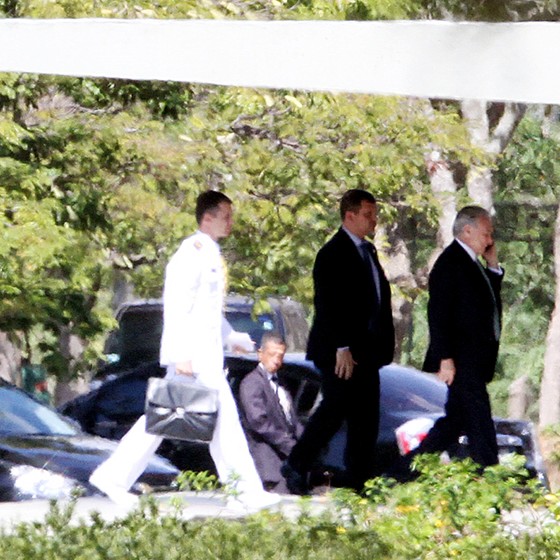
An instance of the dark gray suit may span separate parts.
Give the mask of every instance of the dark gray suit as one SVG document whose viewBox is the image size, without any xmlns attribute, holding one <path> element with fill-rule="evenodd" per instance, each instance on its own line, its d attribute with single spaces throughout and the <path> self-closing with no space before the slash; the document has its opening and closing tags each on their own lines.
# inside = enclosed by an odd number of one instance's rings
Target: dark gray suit
<svg viewBox="0 0 560 560">
<path fill-rule="evenodd" d="M 245 429 L 250 451 L 263 484 L 267 490 L 283 493 L 288 493 L 286 482 L 280 472 L 280 467 L 289 454 L 302 430 L 302 426 L 298 421 L 293 410 L 289 422 L 285 413 L 264 369 L 260 366 L 245 376 L 240 385 L 239 392 L 239 399 L 242 424 Z"/>
</svg>

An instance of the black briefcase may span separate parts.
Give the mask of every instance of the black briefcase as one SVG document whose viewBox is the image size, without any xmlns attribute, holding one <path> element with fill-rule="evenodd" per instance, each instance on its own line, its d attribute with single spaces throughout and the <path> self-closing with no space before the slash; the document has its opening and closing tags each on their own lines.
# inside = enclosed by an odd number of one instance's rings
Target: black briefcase
<svg viewBox="0 0 560 560">
<path fill-rule="evenodd" d="M 209 442 L 212 438 L 218 416 L 218 391 L 204 386 L 196 382 L 185 382 L 180 380 L 161 378 L 149 378 L 145 404 L 146 431 L 151 434 L 159 435 L 166 438 L 193 441 Z"/>
</svg>

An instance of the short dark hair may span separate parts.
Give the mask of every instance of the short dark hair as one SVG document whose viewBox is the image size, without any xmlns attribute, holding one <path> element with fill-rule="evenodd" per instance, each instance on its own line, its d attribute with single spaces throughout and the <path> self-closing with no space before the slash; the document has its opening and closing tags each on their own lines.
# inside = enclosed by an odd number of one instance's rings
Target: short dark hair
<svg viewBox="0 0 560 560">
<path fill-rule="evenodd" d="M 454 220 L 452 232 L 455 238 L 457 237 L 462 233 L 465 226 L 468 225 L 476 225 L 476 222 L 481 218 L 487 218 L 491 219 L 489 212 L 480 206 L 470 205 L 461 209 Z"/>
<path fill-rule="evenodd" d="M 225 203 L 232 204 L 232 200 L 223 193 L 219 191 L 209 190 L 202 193 L 197 197 L 195 214 L 198 225 L 202 222 L 203 216 L 207 213 L 215 213 L 221 203 Z"/>
<path fill-rule="evenodd" d="M 350 211 L 355 213 L 359 210 L 363 201 L 364 201 L 376 204 L 376 199 L 370 192 L 360 189 L 352 189 L 345 192 L 340 201 L 340 212 L 341 220 L 344 221 L 346 213 Z"/>
<path fill-rule="evenodd" d="M 284 345 L 282 346 L 287 346 L 285 341 L 281 334 L 276 331 L 266 331 L 262 336 L 260 343 L 259 349 L 263 349 L 267 343 L 271 342 L 277 344 Z"/>
</svg>

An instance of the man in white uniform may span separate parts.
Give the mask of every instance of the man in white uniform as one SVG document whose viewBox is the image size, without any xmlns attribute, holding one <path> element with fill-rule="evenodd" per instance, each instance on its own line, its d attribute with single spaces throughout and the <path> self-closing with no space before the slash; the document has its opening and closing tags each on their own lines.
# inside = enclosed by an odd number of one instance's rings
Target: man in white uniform
<svg viewBox="0 0 560 560">
<path fill-rule="evenodd" d="M 226 195 L 217 191 L 206 191 L 197 198 L 196 217 L 200 230 L 184 240 L 167 265 L 163 295 L 164 307 L 164 324 L 161 344 L 160 363 L 168 368 L 166 377 L 183 376 L 186 383 L 196 381 L 219 390 L 219 411 L 216 429 L 209 447 L 221 481 L 225 484 L 238 476 L 236 504 L 252 510 L 277 504 L 280 499 L 278 495 L 265 492 L 249 451 L 246 439 L 240 424 L 237 408 L 223 370 L 223 347 L 225 342 L 236 348 L 249 351 L 255 346 L 247 334 L 234 331 L 223 315 L 223 300 L 225 280 L 218 240 L 229 235 L 232 227 L 232 202 Z M 123 438 L 112 456 L 96 469 L 90 478 L 90 482 L 117 503 L 129 505 L 137 501 L 137 497 L 128 491 L 141 474 L 162 441 L 162 437 L 145 433 L 145 416 L 142 416 Z"/>
</svg>

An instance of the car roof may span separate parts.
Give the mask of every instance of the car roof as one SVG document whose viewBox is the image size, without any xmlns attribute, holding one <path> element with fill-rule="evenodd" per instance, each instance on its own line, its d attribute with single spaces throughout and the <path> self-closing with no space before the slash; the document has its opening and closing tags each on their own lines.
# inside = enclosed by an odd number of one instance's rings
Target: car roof
<svg viewBox="0 0 560 560">
<path fill-rule="evenodd" d="M 135 312 L 136 310 L 144 312 L 151 309 L 160 310 L 163 308 L 163 300 L 160 298 L 150 298 L 148 299 L 141 299 L 128 301 L 119 305 L 115 315 L 116 319 L 119 321 L 123 314 L 128 313 Z M 229 294 L 225 296 L 224 301 L 226 308 L 233 309 L 251 310 L 255 302 L 254 299 L 248 296 L 243 296 L 235 294 Z M 291 298 L 271 297 L 265 298 L 273 310 L 279 308 L 282 302 L 292 302 Z"/>
</svg>

